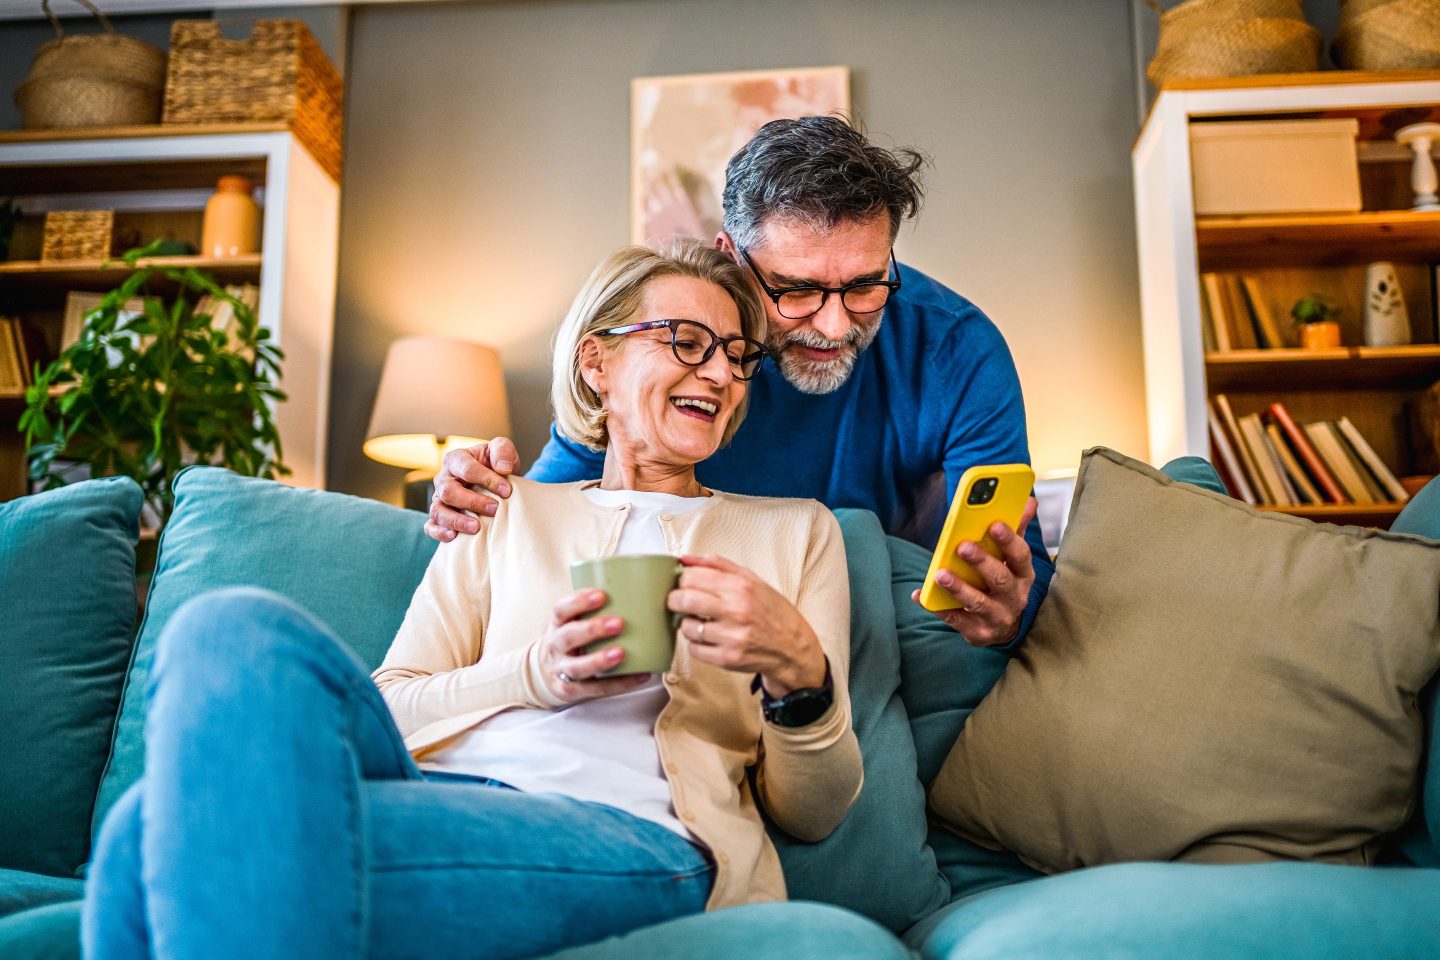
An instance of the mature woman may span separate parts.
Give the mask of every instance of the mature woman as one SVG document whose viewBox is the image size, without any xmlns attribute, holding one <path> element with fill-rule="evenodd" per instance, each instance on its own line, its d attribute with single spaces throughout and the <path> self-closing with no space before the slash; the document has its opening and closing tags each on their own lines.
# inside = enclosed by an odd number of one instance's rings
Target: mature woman
<svg viewBox="0 0 1440 960">
<path fill-rule="evenodd" d="M 785 898 L 784 879 L 757 808 L 798 839 L 820 840 L 842 820 L 860 787 L 861 766 L 847 701 L 848 585 L 838 524 L 816 502 L 738 497 L 702 488 L 693 468 L 731 437 L 745 411 L 746 383 L 763 359 L 763 310 L 737 265 L 714 250 L 690 242 L 658 252 L 630 247 L 601 264 L 578 295 L 558 335 L 552 395 L 560 430 L 607 452 L 601 481 L 551 486 L 521 480 L 481 535 L 440 545 L 373 684 L 342 644 L 295 607 L 255 590 L 211 594 L 179 611 L 160 641 L 149 692 L 145 777 L 113 809 L 101 833 L 85 902 L 84 946 L 89 957 L 518 957 L 538 955 L 704 909 Z M 617 618 L 591 615 L 606 601 L 598 591 L 570 591 L 567 569 L 574 560 L 631 552 L 677 554 L 685 567 L 667 605 L 683 616 L 674 662 L 664 676 L 625 674 Z"/>
</svg>

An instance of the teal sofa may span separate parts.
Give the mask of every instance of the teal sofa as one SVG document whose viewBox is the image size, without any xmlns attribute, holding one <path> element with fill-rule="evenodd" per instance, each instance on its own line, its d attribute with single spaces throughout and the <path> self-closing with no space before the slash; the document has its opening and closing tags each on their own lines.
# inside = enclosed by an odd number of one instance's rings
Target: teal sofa
<svg viewBox="0 0 1440 960">
<path fill-rule="evenodd" d="M 773 830 L 793 899 L 686 918 L 558 954 L 564 960 L 769 960 L 872 958 L 1279 958 L 1328 956 L 1440 959 L 1440 750 L 1429 742 L 1428 781 L 1413 823 L 1395 842 L 1388 864 L 1374 869 L 1291 863 L 1244 866 L 1124 864 L 1044 878 L 1008 855 L 982 849 L 927 823 L 922 785 L 933 778 L 967 716 L 1006 667 L 1003 654 L 971 648 L 908 599 L 927 567 L 924 550 L 887 536 L 868 512 L 840 510 L 852 588 L 852 701 L 866 768 L 865 788 L 845 823 L 825 842 L 807 846 Z M 244 583 L 290 596 L 325 621 L 369 663 L 378 664 L 433 550 L 415 513 L 336 494 L 298 490 L 209 468 L 190 468 L 176 480 L 176 510 L 162 538 L 143 623 L 135 625 L 134 552 L 141 493 L 128 479 L 98 480 L 0 505 L 0 824 L 0 957 L 12 960 L 77 957 L 80 908 L 90 837 L 121 792 L 142 772 L 143 683 L 158 633 L 183 601 L 211 589 Z M 1440 484 L 1431 484 L 1402 516 L 1396 528 L 1440 538 Z M 1219 488 L 1210 466 L 1191 459 L 1166 468 L 1178 479 Z M 1437 712 L 1433 688 L 1425 709 L 1433 731 Z"/>
</svg>

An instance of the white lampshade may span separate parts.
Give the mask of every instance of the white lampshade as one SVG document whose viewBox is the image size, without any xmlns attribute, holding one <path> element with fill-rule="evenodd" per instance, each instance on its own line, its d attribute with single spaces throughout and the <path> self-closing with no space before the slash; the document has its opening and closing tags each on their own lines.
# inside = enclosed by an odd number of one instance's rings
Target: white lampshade
<svg viewBox="0 0 1440 960">
<path fill-rule="evenodd" d="M 499 356 L 493 348 L 469 341 L 427 335 L 401 338 L 389 347 L 363 450 L 368 457 L 390 465 L 437 472 L 445 450 L 472 445 L 510 432 L 508 406 Z"/>
</svg>

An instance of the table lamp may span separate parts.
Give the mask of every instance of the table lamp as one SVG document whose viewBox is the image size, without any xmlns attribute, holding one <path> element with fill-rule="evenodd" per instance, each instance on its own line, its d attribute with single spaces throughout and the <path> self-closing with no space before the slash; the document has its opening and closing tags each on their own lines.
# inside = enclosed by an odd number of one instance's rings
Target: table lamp
<svg viewBox="0 0 1440 960">
<path fill-rule="evenodd" d="M 444 452 L 510 434 L 510 421 L 500 358 L 494 349 L 475 342 L 434 336 L 411 336 L 394 341 L 387 354 L 363 449 L 367 456 L 380 462 L 412 470 L 406 477 L 405 506 L 412 509 L 428 510 L 431 481 L 439 470 Z"/>
</svg>

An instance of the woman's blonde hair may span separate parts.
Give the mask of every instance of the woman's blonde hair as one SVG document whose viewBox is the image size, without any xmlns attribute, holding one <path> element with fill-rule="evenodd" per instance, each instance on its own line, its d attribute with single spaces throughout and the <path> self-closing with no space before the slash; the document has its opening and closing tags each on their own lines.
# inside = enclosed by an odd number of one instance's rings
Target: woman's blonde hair
<svg viewBox="0 0 1440 960">
<path fill-rule="evenodd" d="M 603 450 L 608 442 L 606 414 L 600 399 L 581 376 L 580 345 L 592 333 L 632 322 L 641 307 L 646 286 L 651 280 L 672 276 L 691 277 L 716 284 L 724 289 L 738 308 L 742 335 L 764 343 L 766 318 L 763 304 L 742 268 L 726 254 L 697 240 L 668 241 L 654 249 L 641 246 L 624 247 L 598 265 L 579 291 L 558 330 L 554 346 L 551 397 L 556 425 L 560 434 L 593 450 Z M 721 444 L 728 443 L 742 422 L 748 403 L 748 390 L 726 425 Z M 621 337 L 605 344 L 611 352 L 620 348 Z"/>
</svg>

